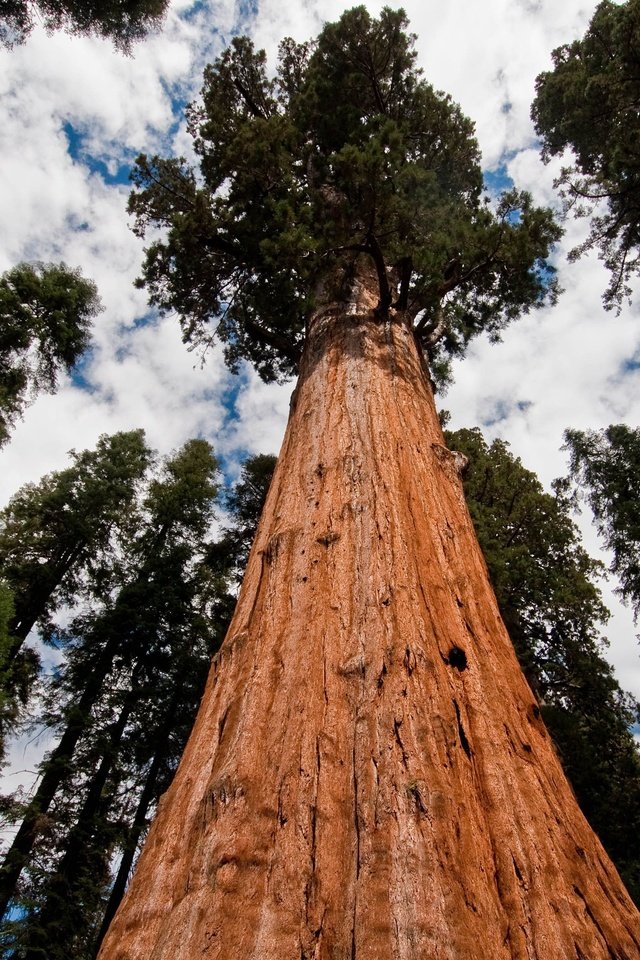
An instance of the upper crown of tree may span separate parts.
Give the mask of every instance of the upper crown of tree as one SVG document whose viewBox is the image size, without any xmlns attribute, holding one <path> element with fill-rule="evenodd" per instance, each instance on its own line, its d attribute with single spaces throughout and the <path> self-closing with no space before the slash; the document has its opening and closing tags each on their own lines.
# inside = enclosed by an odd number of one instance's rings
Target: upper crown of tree
<svg viewBox="0 0 640 960">
<path fill-rule="evenodd" d="M 140 285 L 148 286 L 152 305 L 179 312 L 186 342 L 204 345 L 219 337 L 225 344 L 227 361 L 233 369 L 241 358 L 250 360 L 266 381 L 295 373 L 316 289 L 340 265 L 363 253 L 372 259 L 379 282 L 379 312 L 385 316 L 391 307 L 405 312 L 432 358 L 462 352 L 471 337 L 484 329 L 495 336 L 508 321 L 556 294 L 555 279 L 546 258 L 560 231 L 548 210 L 536 208 L 527 194 L 511 189 L 494 202 L 484 195 L 479 152 L 472 125 L 448 95 L 435 91 L 421 76 L 404 12 L 385 8 L 376 20 L 361 6 L 326 25 L 316 41 L 299 44 L 288 38 L 281 43 L 276 76 L 268 75 L 265 54 L 241 36 L 205 71 L 202 100 L 189 106 L 188 123 L 201 168 L 197 172 L 182 159 L 137 158 L 130 205 L 140 236 L 151 226 L 163 228 L 162 236 L 149 244 Z"/>
</svg>

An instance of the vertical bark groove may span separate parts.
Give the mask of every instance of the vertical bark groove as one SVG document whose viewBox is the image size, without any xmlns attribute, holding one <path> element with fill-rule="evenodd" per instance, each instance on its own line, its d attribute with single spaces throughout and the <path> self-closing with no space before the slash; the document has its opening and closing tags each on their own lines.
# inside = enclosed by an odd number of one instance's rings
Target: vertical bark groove
<svg viewBox="0 0 640 960">
<path fill-rule="evenodd" d="M 564 960 L 581 954 L 591 960 L 637 960 L 640 949 L 639 917 L 610 862 L 576 806 L 498 613 L 466 508 L 456 461 L 445 449 L 422 361 L 400 314 L 383 324 L 375 315 L 376 298 L 364 282 L 347 308 L 319 308 L 310 329 L 291 419 L 230 632 L 215 662 L 200 713 L 178 773 L 154 823 L 127 896 L 103 945 L 99 960 L 299 960 L 478 960 L 546 960 Z M 202 800 L 213 790 L 215 799 L 202 817 Z"/>
</svg>

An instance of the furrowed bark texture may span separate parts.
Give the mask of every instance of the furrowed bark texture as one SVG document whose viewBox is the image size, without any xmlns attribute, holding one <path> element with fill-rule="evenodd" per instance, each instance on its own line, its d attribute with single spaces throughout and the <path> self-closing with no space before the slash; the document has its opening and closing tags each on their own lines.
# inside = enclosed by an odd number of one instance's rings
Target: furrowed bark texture
<svg viewBox="0 0 640 960">
<path fill-rule="evenodd" d="M 639 917 L 611 863 L 577 807 L 502 624 L 463 497 L 454 456 L 445 449 L 427 379 L 410 332 L 398 315 L 380 323 L 368 285 L 357 286 L 346 309 L 320 308 L 312 324 L 290 423 L 230 632 L 213 666 L 198 720 L 174 783 L 163 799 L 130 888 L 100 952 L 100 960 L 494 960 L 636 960 L 640 954 Z"/>
</svg>

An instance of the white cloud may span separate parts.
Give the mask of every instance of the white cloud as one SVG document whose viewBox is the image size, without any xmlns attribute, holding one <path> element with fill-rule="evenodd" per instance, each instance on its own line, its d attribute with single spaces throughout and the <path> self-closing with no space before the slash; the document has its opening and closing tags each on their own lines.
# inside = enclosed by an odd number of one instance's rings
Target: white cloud
<svg viewBox="0 0 640 960">
<path fill-rule="evenodd" d="M 229 449 L 237 448 L 250 454 L 257 453 L 279 453 L 283 435 L 289 413 L 289 407 L 293 384 L 269 385 L 262 382 L 253 369 L 247 367 L 243 370 L 244 388 L 240 393 L 235 404 L 237 416 L 231 427 L 228 437 Z"/>
</svg>

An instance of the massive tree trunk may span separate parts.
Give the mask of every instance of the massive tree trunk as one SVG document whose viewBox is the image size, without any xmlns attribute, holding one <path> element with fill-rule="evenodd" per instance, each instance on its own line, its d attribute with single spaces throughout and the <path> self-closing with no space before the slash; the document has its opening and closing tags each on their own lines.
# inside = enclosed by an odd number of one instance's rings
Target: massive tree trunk
<svg viewBox="0 0 640 960">
<path fill-rule="evenodd" d="M 287 433 L 231 628 L 212 669 L 199 716 L 174 783 L 161 803 L 133 881 L 100 952 L 100 960 L 357 960 L 569 960 L 637 960 L 640 949 L 639 917 L 614 868 L 577 807 L 502 623 L 465 504 L 455 457 L 444 447 L 429 384 L 411 332 L 399 314 L 383 322 L 376 315 L 373 285 L 361 276 L 348 302 L 322 304 L 313 318 Z"/>
</svg>

